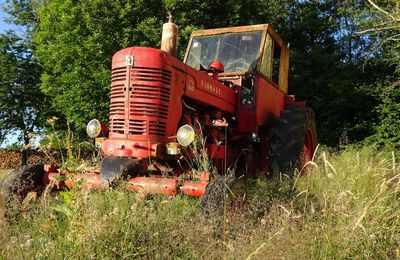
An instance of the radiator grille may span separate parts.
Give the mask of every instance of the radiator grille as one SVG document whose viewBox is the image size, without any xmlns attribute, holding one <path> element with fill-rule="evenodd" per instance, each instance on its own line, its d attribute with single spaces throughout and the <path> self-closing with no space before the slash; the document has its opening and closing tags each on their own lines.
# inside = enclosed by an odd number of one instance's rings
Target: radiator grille
<svg viewBox="0 0 400 260">
<path fill-rule="evenodd" d="M 160 136 L 164 135 L 164 134 L 166 127 L 166 123 L 164 122 L 157 121 L 137 120 L 130 120 L 129 126 L 129 130 L 130 134 L 135 135 L 141 135 L 146 132 L 147 132 L 151 135 L 160 135 Z"/>
<path fill-rule="evenodd" d="M 167 126 L 168 113 L 169 107 L 171 78 L 172 74 L 170 71 L 164 69 L 143 67 L 134 66 L 131 70 L 130 77 L 130 85 L 128 90 L 125 86 L 127 80 L 126 67 L 115 68 L 112 72 L 111 83 L 110 125 L 111 131 L 118 133 L 124 133 L 124 126 L 127 125 L 128 129 L 128 134 L 135 135 L 149 135 L 164 136 Z M 129 96 L 129 104 L 125 104 L 125 95 Z M 127 105 L 129 109 L 129 116 L 125 115 L 125 109 Z M 129 117 L 128 124 L 124 121 Z"/>
<path fill-rule="evenodd" d="M 113 69 L 112 74 L 111 80 L 110 107 L 110 116 L 119 115 L 123 116 L 125 107 L 124 103 L 125 91 L 124 86 L 126 78 L 126 69 L 127 68 L 123 67 L 121 68 L 117 68 Z"/>
<path fill-rule="evenodd" d="M 132 79 L 139 81 L 152 82 L 158 82 L 162 83 L 166 85 L 170 85 L 171 81 L 171 72 L 167 70 L 163 69 L 154 68 L 142 67 L 134 67 L 132 71 Z"/>
<path fill-rule="evenodd" d="M 122 119 L 117 118 L 113 118 L 112 120 L 111 118 L 110 127 L 112 132 L 122 134 L 124 133 L 124 121 L 123 117 Z"/>
</svg>

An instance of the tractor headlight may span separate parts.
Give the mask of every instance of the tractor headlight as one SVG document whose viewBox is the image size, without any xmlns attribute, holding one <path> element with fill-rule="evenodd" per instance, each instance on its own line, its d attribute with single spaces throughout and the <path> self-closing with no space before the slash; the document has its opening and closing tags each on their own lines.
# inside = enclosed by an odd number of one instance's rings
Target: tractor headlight
<svg viewBox="0 0 400 260">
<path fill-rule="evenodd" d="M 96 119 L 92 119 L 87 125 L 86 130 L 87 133 L 90 138 L 96 138 L 101 132 L 101 125 L 100 121 Z"/>
<path fill-rule="evenodd" d="M 189 125 L 186 124 L 186 125 L 181 126 L 177 132 L 177 140 L 180 145 L 184 147 L 189 146 L 194 140 L 195 136 L 195 132 L 193 128 Z"/>
</svg>

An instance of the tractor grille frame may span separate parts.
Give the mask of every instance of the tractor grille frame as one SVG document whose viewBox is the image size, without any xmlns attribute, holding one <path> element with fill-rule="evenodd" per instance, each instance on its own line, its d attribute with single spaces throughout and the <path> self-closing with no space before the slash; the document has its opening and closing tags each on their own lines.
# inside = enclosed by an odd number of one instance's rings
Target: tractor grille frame
<svg viewBox="0 0 400 260">
<path fill-rule="evenodd" d="M 111 81 L 110 108 L 110 131 L 113 133 L 131 135 L 135 135 L 166 136 L 167 125 L 171 92 L 172 72 L 166 69 L 140 66 L 125 66 L 112 69 Z"/>
</svg>

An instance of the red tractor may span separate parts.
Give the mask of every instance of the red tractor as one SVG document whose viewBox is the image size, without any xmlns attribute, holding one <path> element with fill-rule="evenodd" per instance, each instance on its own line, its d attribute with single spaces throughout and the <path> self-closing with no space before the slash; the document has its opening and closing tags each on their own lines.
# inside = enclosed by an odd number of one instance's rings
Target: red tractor
<svg viewBox="0 0 400 260">
<path fill-rule="evenodd" d="M 260 174 L 268 175 L 276 171 L 289 173 L 303 166 L 312 158 L 316 145 L 316 131 L 313 111 L 302 102 L 296 102 L 294 96 L 287 95 L 288 87 L 289 48 L 270 24 L 196 31 L 192 33 L 183 63 L 176 58 L 177 28 L 171 19 L 164 26 L 161 50 L 147 47 L 132 47 L 118 51 L 112 58 L 111 94 L 108 137 L 100 137 L 103 128 L 98 120 L 92 120 L 87 127 L 88 136 L 94 137 L 106 156 L 101 162 L 99 170 L 90 173 L 69 175 L 63 172 L 58 172 L 55 166 L 31 165 L 8 176 L 3 183 L 2 190 L 6 207 L 13 201 L 21 202 L 30 191 L 40 192 L 51 183 L 54 189 L 71 188 L 80 180 L 82 187 L 103 189 L 112 186 L 116 179 L 127 178 L 130 190 L 164 194 L 172 196 L 182 193 L 191 196 L 203 196 L 203 204 L 214 200 L 210 197 L 219 192 L 221 179 L 216 173 L 223 175 L 228 171 L 236 173 L 236 178 L 248 179 Z M 235 179 L 229 179 L 228 184 L 233 185 Z"/>
</svg>

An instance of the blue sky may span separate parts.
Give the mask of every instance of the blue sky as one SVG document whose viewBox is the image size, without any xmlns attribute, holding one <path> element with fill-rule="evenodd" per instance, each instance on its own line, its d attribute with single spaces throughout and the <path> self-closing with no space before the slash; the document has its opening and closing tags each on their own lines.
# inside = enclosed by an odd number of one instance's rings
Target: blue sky
<svg viewBox="0 0 400 260">
<path fill-rule="evenodd" d="M 3 11 L 3 6 L 5 5 L 5 1 L 4 0 L 0 0 L 0 7 L 1 5 L 0 12 L 0 33 L 4 33 L 6 30 L 10 30 L 10 29 L 14 30 L 17 34 L 21 34 L 23 31 L 21 27 L 16 26 L 13 24 L 6 23 L 4 20 L 9 17 L 9 15 Z"/>
<path fill-rule="evenodd" d="M 1 7 L 0 14 L 0 32 L 3 33 L 4 31 L 12 28 L 13 27 L 8 24 L 4 22 L 4 19 L 8 17 L 8 15 L 3 11 L 3 7 L 5 3 L 4 2 L 3 0 L 0 0 L 0 4 L 2 8 Z"/>
</svg>

